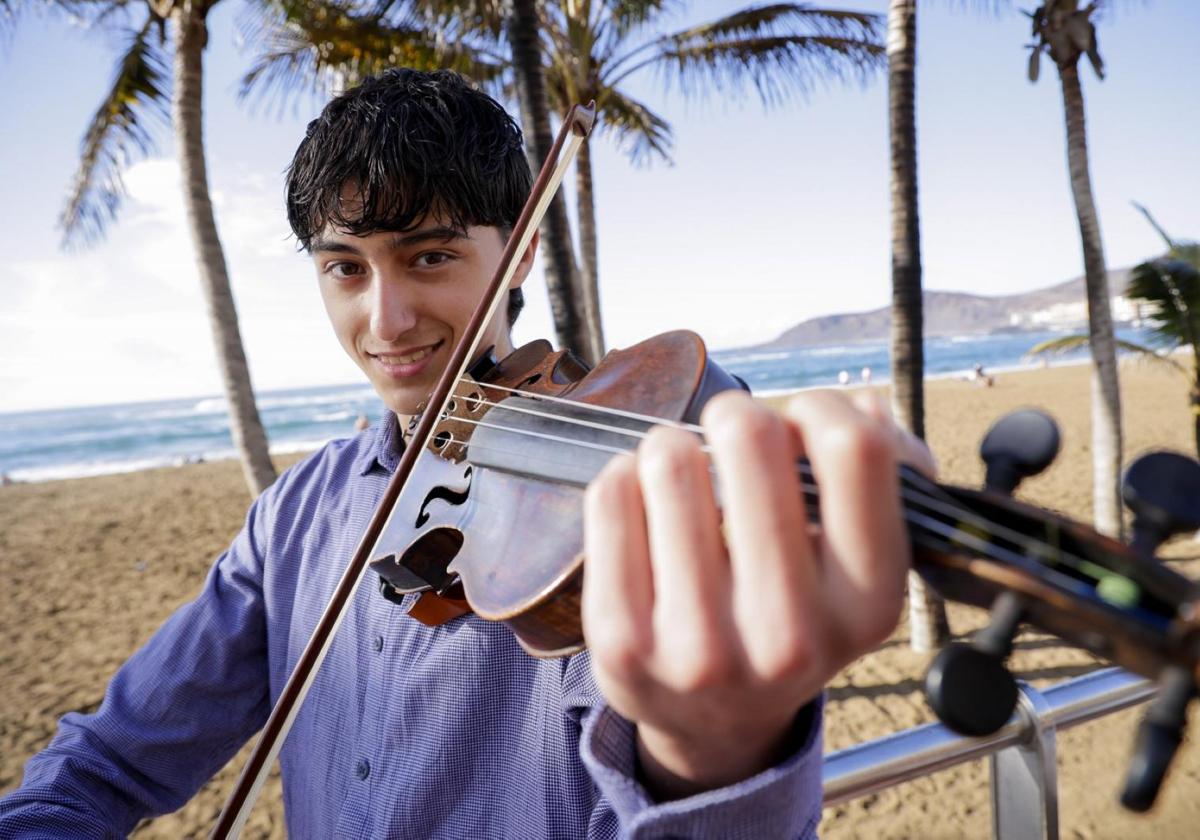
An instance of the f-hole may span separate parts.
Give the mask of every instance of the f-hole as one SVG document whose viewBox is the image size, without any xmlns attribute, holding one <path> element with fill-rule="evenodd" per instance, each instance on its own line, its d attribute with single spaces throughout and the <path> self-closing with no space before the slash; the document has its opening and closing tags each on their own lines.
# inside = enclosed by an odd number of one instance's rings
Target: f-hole
<svg viewBox="0 0 1200 840">
<path fill-rule="evenodd" d="M 462 532 L 452 527 L 439 527 L 430 530 L 412 543 L 398 558 L 396 562 L 431 586 L 439 595 L 456 582 L 456 577 L 447 573 L 447 567 L 461 549 L 464 539 Z"/>
<path fill-rule="evenodd" d="M 419 528 L 428 522 L 430 515 L 428 509 L 431 503 L 437 500 L 441 500 L 456 506 L 468 501 L 473 468 L 469 466 L 464 470 L 463 477 L 466 481 L 466 486 L 460 491 L 443 486 L 434 486 L 428 493 L 422 503 L 415 521 L 415 526 Z"/>
</svg>

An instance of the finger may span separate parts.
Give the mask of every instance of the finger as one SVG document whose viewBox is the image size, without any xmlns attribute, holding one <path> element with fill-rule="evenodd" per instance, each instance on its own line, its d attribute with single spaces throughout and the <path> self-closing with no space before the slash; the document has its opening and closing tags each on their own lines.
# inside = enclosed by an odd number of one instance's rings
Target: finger
<svg viewBox="0 0 1200 840">
<path fill-rule="evenodd" d="M 894 625 L 900 611 L 905 574 L 909 565 L 910 551 L 898 494 L 897 441 L 893 426 L 856 409 L 848 400 L 831 392 L 813 392 L 788 403 L 784 411 L 800 432 L 820 494 L 822 537 L 829 550 L 825 566 L 826 610 L 839 625 L 848 643 L 856 650 L 883 637 Z"/>
<path fill-rule="evenodd" d="M 733 580 L 735 619 L 747 657 L 758 675 L 768 680 L 804 668 L 814 641 L 810 629 L 818 606 L 820 572 L 811 546 L 805 507 L 797 472 L 800 437 L 793 435 L 781 417 L 745 394 L 732 392 L 716 396 L 705 409 L 703 421 L 720 483 Z"/>
<path fill-rule="evenodd" d="M 707 459 L 696 436 L 678 429 L 657 427 L 650 432 L 638 450 L 637 463 L 646 515 L 655 597 L 654 622 L 655 640 L 667 670 L 676 674 L 691 674 L 686 680 L 704 681 L 704 673 L 724 660 L 728 652 L 728 568 Z"/>
<path fill-rule="evenodd" d="M 936 459 L 924 441 L 896 422 L 890 404 L 881 393 L 872 391 L 860 391 L 852 394 L 851 400 L 860 411 L 886 424 L 893 429 L 896 440 L 897 459 L 902 463 L 908 464 L 929 477 L 935 476 L 937 472 Z"/>
<path fill-rule="evenodd" d="M 651 617 L 654 597 L 644 508 L 633 456 L 622 455 L 612 459 L 586 490 L 584 502 L 584 552 L 586 558 L 581 610 L 585 637 L 600 667 L 626 680 L 638 678 L 652 650 Z"/>
</svg>

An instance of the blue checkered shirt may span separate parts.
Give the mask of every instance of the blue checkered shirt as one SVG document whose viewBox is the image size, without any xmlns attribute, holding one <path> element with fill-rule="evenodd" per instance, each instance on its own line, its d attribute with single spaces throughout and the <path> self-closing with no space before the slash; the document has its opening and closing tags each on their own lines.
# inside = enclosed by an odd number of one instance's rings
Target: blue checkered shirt
<svg viewBox="0 0 1200 840">
<path fill-rule="evenodd" d="M 359 590 L 280 755 L 288 836 L 295 838 L 537 838 L 668 837 L 773 838 L 814 836 L 820 813 L 820 705 L 797 734 L 797 748 L 784 763 L 737 785 L 658 805 L 636 779 L 633 727 L 606 706 L 593 681 L 586 653 L 565 660 L 535 660 L 522 651 L 506 628 L 470 616 L 432 629 L 406 616 L 409 603 L 393 605 L 368 584 Z M 48 748 L 27 762 L 22 786 L 0 801 L 0 837 L 123 837 L 144 817 L 177 810 L 263 725 L 395 468 L 400 450 L 397 422 L 391 417 L 352 439 L 334 442 L 284 473 L 251 507 L 244 528 L 212 569 L 198 598 L 183 607 L 116 673 L 96 714 L 66 714 Z"/>
</svg>

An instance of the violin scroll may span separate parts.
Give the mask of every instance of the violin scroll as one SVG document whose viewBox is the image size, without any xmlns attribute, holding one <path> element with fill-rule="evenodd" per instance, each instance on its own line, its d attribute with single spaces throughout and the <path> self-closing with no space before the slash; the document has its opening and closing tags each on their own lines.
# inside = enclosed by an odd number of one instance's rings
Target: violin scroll
<svg viewBox="0 0 1200 840">
<path fill-rule="evenodd" d="M 1200 587 L 1157 561 L 1155 551 L 1170 536 L 1200 528 L 1200 463 L 1176 453 L 1158 452 L 1141 457 L 1128 468 L 1121 492 L 1133 515 L 1133 541 L 1127 546 L 1007 498 L 1022 479 L 1045 469 L 1059 449 L 1058 429 L 1047 415 L 1029 410 L 1009 415 L 991 428 L 980 449 L 988 468 L 984 493 L 948 488 L 962 506 L 946 524 L 956 535 L 941 551 L 917 559 L 926 563 L 920 570 L 947 598 L 991 607 L 991 622 L 967 644 L 951 644 L 937 655 L 926 676 L 926 694 L 932 708 L 947 726 L 965 735 L 984 736 L 999 730 L 1011 717 L 1017 701 L 1016 683 L 1004 663 L 1020 624 L 1027 620 L 1126 668 L 1158 681 L 1160 690 L 1141 723 L 1121 800 L 1129 810 L 1144 811 L 1151 807 L 1185 731 L 1187 706 L 1200 692 L 1196 679 L 1200 662 Z M 986 511 L 986 520 L 971 516 Z"/>
</svg>

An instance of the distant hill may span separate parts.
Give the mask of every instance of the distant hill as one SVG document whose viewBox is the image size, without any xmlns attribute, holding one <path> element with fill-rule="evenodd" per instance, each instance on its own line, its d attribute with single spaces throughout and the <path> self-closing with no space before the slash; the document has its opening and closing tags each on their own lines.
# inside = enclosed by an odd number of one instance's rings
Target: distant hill
<svg viewBox="0 0 1200 840">
<path fill-rule="evenodd" d="M 1053 286 L 1014 295 L 984 296 L 958 292 L 924 291 L 924 336 L 974 335 L 1054 328 L 1073 328 L 1086 324 L 1086 302 L 1084 278 L 1078 277 Z M 836 314 L 809 319 L 787 330 L 774 340 L 758 346 L 763 349 L 776 349 L 803 346 L 816 346 L 885 340 L 890 336 L 891 310 L 888 306 L 865 312 Z M 1109 271 L 1110 296 L 1114 297 L 1123 293 L 1128 283 L 1129 268 Z M 1123 321 L 1121 307 L 1114 307 L 1114 320 Z"/>
</svg>

